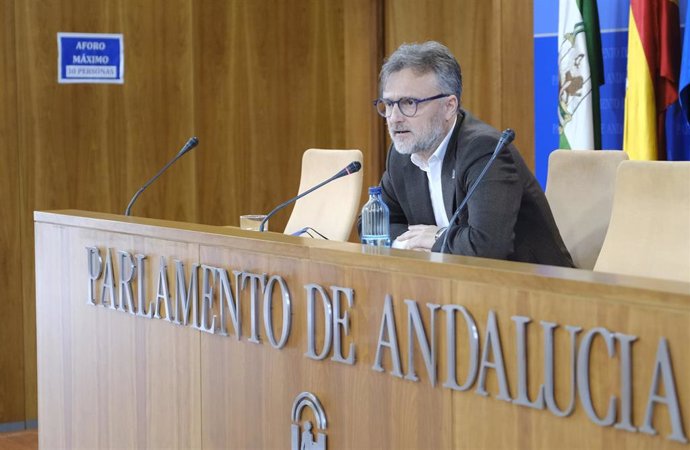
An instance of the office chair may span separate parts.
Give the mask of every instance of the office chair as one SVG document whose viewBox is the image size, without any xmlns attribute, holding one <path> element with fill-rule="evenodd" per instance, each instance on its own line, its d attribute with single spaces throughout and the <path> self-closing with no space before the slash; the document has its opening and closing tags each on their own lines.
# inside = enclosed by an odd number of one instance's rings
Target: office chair
<svg viewBox="0 0 690 450">
<path fill-rule="evenodd" d="M 599 256 L 593 270 L 598 271 L 690 282 L 690 162 L 644 161 L 623 161 L 618 168 L 611 221 Z"/>
<path fill-rule="evenodd" d="M 360 208 L 360 197 L 363 179 L 362 171 L 355 173 L 336 180 L 307 195 L 296 202 L 285 229 L 284 234 L 292 234 L 306 228 L 316 231 L 304 230 L 315 238 L 326 238 L 330 240 L 347 241 Z M 303 192 L 330 177 L 353 161 L 362 162 L 363 158 L 360 150 L 307 149 L 303 155 L 299 193 Z"/>
<path fill-rule="evenodd" d="M 576 267 L 591 270 L 594 266 L 602 246 L 609 224 L 613 199 L 616 171 L 620 163 L 629 158 L 625 152 L 614 150 L 555 150 L 549 155 L 549 160 L 546 189 L 545 193 L 562 238 L 571 255 Z"/>
</svg>

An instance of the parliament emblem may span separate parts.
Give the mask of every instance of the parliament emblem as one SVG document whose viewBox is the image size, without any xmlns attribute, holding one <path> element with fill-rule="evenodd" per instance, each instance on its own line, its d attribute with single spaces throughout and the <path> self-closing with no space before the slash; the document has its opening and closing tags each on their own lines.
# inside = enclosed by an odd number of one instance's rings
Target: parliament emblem
<svg viewBox="0 0 690 450">
<path fill-rule="evenodd" d="M 327 421 L 324 409 L 315 395 L 309 392 L 303 392 L 298 394 L 293 403 L 291 417 L 292 421 L 291 430 L 291 446 L 292 450 L 326 450 L 327 446 L 326 441 L 327 436 L 324 433 L 327 427 Z M 315 431 L 312 423 L 308 420 L 302 423 L 302 412 L 306 406 L 311 410 L 316 426 Z"/>
</svg>

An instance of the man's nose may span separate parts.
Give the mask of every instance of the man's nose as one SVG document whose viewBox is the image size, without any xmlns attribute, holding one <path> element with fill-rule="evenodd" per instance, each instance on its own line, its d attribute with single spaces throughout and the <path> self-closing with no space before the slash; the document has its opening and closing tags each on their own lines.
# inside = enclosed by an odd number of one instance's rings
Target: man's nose
<svg viewBox="0 0 690 450">
<path fill-rule="evenodd" d="M 389 120 L 392 122 L 401 122 L 406 117 L 401 113 L 400 109 L 400 105 L 397 103 L 392 105 L 391 114 L 390 112 Z"/>
</svg>

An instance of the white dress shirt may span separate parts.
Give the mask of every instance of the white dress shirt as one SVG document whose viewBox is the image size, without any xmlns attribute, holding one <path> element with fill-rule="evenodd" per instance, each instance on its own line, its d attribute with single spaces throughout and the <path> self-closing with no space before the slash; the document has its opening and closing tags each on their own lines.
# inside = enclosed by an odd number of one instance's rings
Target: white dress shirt
<svg viewBox="0 0 690 450">
<path fill-rule="evenodd" d="M 417 154 L 411 154 L 411 162 L 427 174 L 431 202 L 437 227 L 447 227 L 449 223 L 449 219 L 446 213 L 443 197 L 441 174 L 443 161 L 451 135 L 455 126 L 455 122 L 443 140 L 428 160 L 425 160 Z"/>
</svg>

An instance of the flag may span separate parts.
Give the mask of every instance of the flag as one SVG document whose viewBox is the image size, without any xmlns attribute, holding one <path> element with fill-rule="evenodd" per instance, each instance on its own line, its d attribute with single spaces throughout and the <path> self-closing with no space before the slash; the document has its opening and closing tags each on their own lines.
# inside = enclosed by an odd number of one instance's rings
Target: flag
<svg viewBox="0 0 690 450">
<path fill-rule="evenodd" d="M 628 42 L 627 87 L 625 100 L 624 139 L 623 147 L 631 159 L 649 160 L 666 159 L 666 111 L 677 99 L 679 52 L 679 13 L 677 0 L 631 0 L 630 7 Z"/>
<path fill-rule="evenodd" d="M 559 147 L 565 149 L 601 149 L 601 128 L 599 88 L 604 82 L 599 20 L 596 0 L 560 0 L 558 37 L 559 53 L 558 59 L 559 75 L 559 93 L 558 106 L 559 128 Z"/>
<path fill-rule="evenodd" d="M 687 31 L 690 26 L 690 4 L 687 9 L 685 21 L 685 27 L 683 43 L 683 53 L 681 67 L 679 87 L 679 94 L 680 102 L 685 120 L 690 126 L 690 32 Z"/>
<path fill-rule="evenodd" d="M 690 124 L 687 120 L 681 108 L 681 104 L 677 101 L 667 108 L 666 117 L 666 159 L 670 161 L 690 161 Z"/>
<path fill-rule="evenodd" d="M 690 8 L 688 8 L 688 14 L 686 17 L 684 38 L 682 48 L 682 52 L 683 58 L 681 64 L 678 91 L 679 100 L 671 105 L 667 111 L 666 120 L 666 147 L 668 160 L 685 161 L 690 160 L 690 33 L 687 31 L 688 27 L 688 18 L 690 18 Z"/>
</svg>

